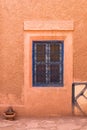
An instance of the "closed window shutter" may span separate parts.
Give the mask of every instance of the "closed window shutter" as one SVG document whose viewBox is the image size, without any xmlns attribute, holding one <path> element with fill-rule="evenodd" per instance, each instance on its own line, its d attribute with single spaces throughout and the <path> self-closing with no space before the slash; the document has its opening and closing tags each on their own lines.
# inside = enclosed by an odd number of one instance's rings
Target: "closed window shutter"
<svg viewBox="0 0 87 130">
<path fill-rule="evenodd" d="M 33 75 L 34 79 L 34 84 L 40 85 L 43 84 L 41 85 L 46 84 L 46 60 L 45 56 L 46 58 L 45 54 L 46 46 L 45 44 L 42 44 L 35 42 L 36 44 L 35 43 L 33 47 L 34 51 L 33 49 L 34 55 L 34 69 L 33 67 L 34 71 L 34 77 Z"/>
<path fill-rule="evenodd" d="M 63 84 L 63 41 L 33 41 L 33 85 L 36 86 L 53 86 L 57 85 L 58 86 Z"/>
</svg>

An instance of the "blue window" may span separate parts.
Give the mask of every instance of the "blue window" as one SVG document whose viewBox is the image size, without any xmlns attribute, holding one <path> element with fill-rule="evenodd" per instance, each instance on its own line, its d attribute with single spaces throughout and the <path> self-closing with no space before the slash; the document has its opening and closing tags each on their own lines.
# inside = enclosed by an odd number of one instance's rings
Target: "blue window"
<svg viewBox="0 0 87 130">
<path fill-rule="evenodd" d="M 51 41 L 33 41 L 33 86 L 42 86 L 44 87 L 51 86 L 55 87 L 59 86 L 63 86 L 63 50 L 64 52 L 63 47 L 64 46 L 63 41 L 53 40 Z"/>
</svg>

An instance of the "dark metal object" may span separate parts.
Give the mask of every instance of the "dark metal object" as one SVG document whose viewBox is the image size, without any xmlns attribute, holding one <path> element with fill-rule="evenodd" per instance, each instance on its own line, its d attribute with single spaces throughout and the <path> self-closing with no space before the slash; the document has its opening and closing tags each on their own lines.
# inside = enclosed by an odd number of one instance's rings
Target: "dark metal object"
<svg viewBox="0 0 87 130">
<path fill-rule="evenodd" d="M 86 115 L 86 114 L 82 109 L 78 103 L 77 99 L 78 100 L 82 95 L 86 100 L 87 98 L 84 94 L 87 89 L 87 82 L 74 82 L 72 85 L 72 109 L 73 107 L 72 111 L 74 115 L 74 108 L 77 107 L 82 114 L 85 115 Z M 81 91 L 80 93 L 79 91 L 79 95 L 78 93 L 76 97 L 75 94 L 75 87 L 78 85 L 85 85 L 85 86 Z"/>
</svg>

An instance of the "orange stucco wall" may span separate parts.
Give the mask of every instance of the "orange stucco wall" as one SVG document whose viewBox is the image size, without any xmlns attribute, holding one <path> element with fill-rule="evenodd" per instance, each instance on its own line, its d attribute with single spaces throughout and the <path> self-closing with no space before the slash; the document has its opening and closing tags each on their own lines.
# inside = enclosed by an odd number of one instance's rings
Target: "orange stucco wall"
<svg viewBox="0 0 87 130">
<path fill-rule="evenodd" d="M 86 62 L 87 56 L 87 42 L 86 44 L 87 38 L 86 34 L 87 32 L 87 20 L 86 16 L 87 12 L 87 0 L 58 0 L 43 0 L 45 1 L 39 0 L 0 0 L 0 103 L 2 107 L 6 104 L 13 105 L 19 105 L 21 108 L 23 104 L 24 106 L 24 97 L 23 92 L 25 91 L 24 88 L 24 21 L 27 20 L 55 20 L 55 21 L 60 20 L 73 20 L 74 22 L 73 43 L 73 77 L 74 81 L 86 81 L 87 79 L 87 60 Z"/>
</svg>

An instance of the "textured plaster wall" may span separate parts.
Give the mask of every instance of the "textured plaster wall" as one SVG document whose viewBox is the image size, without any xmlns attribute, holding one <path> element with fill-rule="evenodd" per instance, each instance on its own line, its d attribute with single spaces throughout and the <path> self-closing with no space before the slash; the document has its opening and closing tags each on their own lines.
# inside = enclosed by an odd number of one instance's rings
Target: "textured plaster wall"
<svg viewBox="0 0 87 130">
<path fill-rule="evenodd" d="M 0 0 L 0 103 L 10 103 L 15 103 L 13 102 L 22 104 L 23 100 L 22 99 L 23 95 L 22 97 L 24 82 L 24 29 L 24 25 L 23 24 L 25 20 L 73 20 L 75 25 L 74 31 L 73 34 L 73 42 L 74 62 L 74 80 L 82 81 L 86 81 L 87 79 L 87 45 L 86 40 L 87 42 L 87 35 L 86 37 L 87 31 L 87 16 L 86 18 L 87 12 L 87 0 L 36 0 Z M 11 102 L 12 96 L 14 100 L 12 100 Z"/>
</svg>

